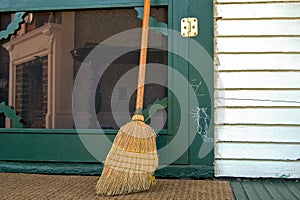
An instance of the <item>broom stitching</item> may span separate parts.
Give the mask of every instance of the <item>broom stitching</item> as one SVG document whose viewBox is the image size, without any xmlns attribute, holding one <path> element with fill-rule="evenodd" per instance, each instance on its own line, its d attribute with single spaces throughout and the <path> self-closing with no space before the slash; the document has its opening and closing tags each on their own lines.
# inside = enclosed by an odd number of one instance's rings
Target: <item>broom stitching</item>
<svg viewBox="0 0 300 200">
<path fill-rule="evenodd" d="M 110 158 L 109 160 L 120 163 L 129 164 L 135 164 L 133 165 L 137 164 L 137 162 L 133 162 L 121 160 Z M 156 169 L 157 166 L 153 164 L 145 164 L 139 163 L 139 165 L 144 166 L 151 167 L 155 167 Z M 111 165 L 106 163 L 108 162 L 105 162 L 105 165 Z"/>
<path fill-rule="evenodd" d="M 148 135 L 144 136 L 139 134 L 137 136 L 136 132 L 144 132 L 140 130 L 138 131 L 131 131 L 133 130 L 129 131 L 127 129 L 129 128 L 122 128 L 118 131 L 121 133 L 128 135 L 128 136 L 137 138 L 142 139 L 154 138 L 156 138 L 158 134 L 157 134 L 155 130 L 150 127 L 148 130 L 149 131 L 153 132 L 151 131 L 153 131 L 154 134 L 150 136 Z M 132 124 L 134 122 L 133 120 Z M 144 129 L 146 128 L 141 128 Z M 147 132 L 146 130 L 145 132 Z M 135 134 L 132 134 L 133 133 Z"/>
<path fill-rule="evenodd" d="M 126 152 L 126 153 L 128 152 L 132 154 L 136 154 L 136 156 L 141 156 L 149 154 L 152 155 L 157 155 L 157 151 L 151 152 L 140 152 L 132 151 L 125 149 L 120 148 L 114 144 L 113 145 L 114 150 L 113 148 L 112 153 L 115 152 L 120 151 L 118 152 L 122 151 L 120 152 Z M 129 157 L 135 157 L 135 155 L 131 156 L 126 156 Z M 118 155 L 121 153 L 115 153 Z"/>
<path fill-rule="evenodd" d="M 115 158 L 112 156 L 113 157 L 109 157 L 104 163 L 106 165 L 118 165 L 116 164 L 123 166 L 128 165 L 126 166 L 132 168 L 130 169 L 135 169 L 140 170 L 142 165 L 142 167 L 147 169 L 147 171 L 154 171 L 155 169 L 158 165 L 158 158 L 156 159 L 145 159 L 136 158 L 136 157 L 128 159 L 127 157 L 123 156 L 122 156 Z M 148 162 L 146 163 L 144 163 L 145 160 Z"/>
<path fill-rule="evenodd" d="M 154 160 L 158 160 L 158 158 L 156 157 L 150 156 L 152 157 L 148 156 L 150 157 L 139 157 L 127 155 L 123 155 L 119 153 L 117 153 L 111 152 L 111 156 L 113 154 L 121 157 L 132 158 L 134 158 L 142 160 L 146 160 L 150 161 Z"/>
<path fill-rule="evenodd" d="M 127 173 L 138 174 L 145 173 L 149 174 L 153 174 L 154 173 L 154 169 L 153 171 L 140 170 L 134 169 L 127 167 L 123 166 L 109 165 L 105 165 L 105 166 L 110 168 L 111 169 L 117 170 L 121 172 L 124 172 L 126 170 L 135 170 L 135 172 L 130 171 L 126 171 Z"/>
<path fill-rule="evenodd" d="M 144 136 L 140 135 L 136 135 L 128 133 L 127 134 L 124 130 L 120 130 L 120 132 L 127 135 L 128 136 L 133 138 L 144 139 L 156 138 L 157 136 L 157 134 L 149 136 L 149 135 Z"/>
</svg>

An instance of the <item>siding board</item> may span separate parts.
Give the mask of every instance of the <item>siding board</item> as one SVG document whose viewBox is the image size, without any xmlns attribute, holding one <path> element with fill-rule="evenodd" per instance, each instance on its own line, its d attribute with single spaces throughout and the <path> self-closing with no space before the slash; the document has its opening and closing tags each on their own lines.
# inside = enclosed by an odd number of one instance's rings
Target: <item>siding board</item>
<svg viewBox="0 0 300 200">
<path fill-rule="evenodd" d="M 271 126 L 216 126 L 217 138 L 216 138 L 218 142 L 250 142 L 271 143 L 269 142 L 278 143 L 300 143 L 300 127 L 294 126 L 281 127 Z"/>
<path fill-rule="evenodd" d="M 216 10 L 215 14 L 217 18 L 234 19 L 248 19 L 271 18 L 296 18 L 300 17 L 300 2 L 296 2 L 292 3 L 288 2 L 290 3 L 273 3 L 265 4 L 261 3 L 257 4 L 222 4 L 216 5 Z"/>
<path fill-rule="evenodd" d="M 272 36 L 276 35 L 283 36 L 300 35 L 300 21 L 299 19 L 297 20 L 218 20 L 216 24 L 218 28 L 217 32 L 217 36 L 257 36 L 257 35 L 262 36 Z"/>
<path fill-rule="evenodd" d="M 215 69 L 218 70 L 254 70 L 252 71 L 259 70 L 300 70 L 300 54 L 217 54 L 216 57 L 216 64 Z"/>
<path fill-rule="evenodd" d="M 267 178 L 271 177 L 276 178 L 280 178 L 284 177 L 289 178 L 295 178 L 300 177 L 300 161 L 296 162 L 294 161 L 290 162 L 282 161 L 264 161 L 242 160 L 216 160 L 216 169 L 215 173 L 216 177 L 241 177 L 262 178 L 260 177 Z"/>
<path fill-rule="evenodd" d="M 226 90 L 228 91 L 221 90 L 217 90 L 215 93 L 216 98 L 215 101 L 215 106 L 218 107 L 231 106 L 229 107 L 240 106 L 272 106 L 291 107 L 300 106 L 300 90 L 242 90 L 244 91 L 236 90 Z"/>
<path fill-rule="evenodd" d="M 265 144 L 267 143 L 260 144 L 250 143 L 252 144 L 242 143 L 217 143 L 216 149 L 216 153 L 215 155 L 217 159 L 240 159 L 271 160 L 292 160 L 297 161 L 297 159 L 300 159 L 300 144 Z"/>
<path fill-rule="evenodd" d="M 300 38 L 292 38 L 280 37 L 272 38 L 274 37 L 268 38 L 255 37 L 257 38 L 248 37 L 250 38 L 217 38 L 216 41 L 218 45 L 217 46 L 216 51 L 220 53 L 227 52 L 234 52 L 238 53 L 247 52 L 245 53 L 251 52 L 249 53 L 256 52 L 299 52 L 300 54 Z M 300 6 L 299 9 L 300 11 Z"/>
<path fill-rule="evenodd" d="M 218 72 L 216 79 L 216 88 L 220 89 L 229 88 L 246 88 L 244 89 L 251 88 L 279 88 L 277 89 L 284 88 L 300 88 L 300 72 Z"/>
<path fill-rule="evenodd" d="M 267 125 L 273 125 L 271 124 L 280 125 L 300 125 L 300 108 L 216 108 L 216 119 L 215 124 L 246 124 Z"/>
</svg>

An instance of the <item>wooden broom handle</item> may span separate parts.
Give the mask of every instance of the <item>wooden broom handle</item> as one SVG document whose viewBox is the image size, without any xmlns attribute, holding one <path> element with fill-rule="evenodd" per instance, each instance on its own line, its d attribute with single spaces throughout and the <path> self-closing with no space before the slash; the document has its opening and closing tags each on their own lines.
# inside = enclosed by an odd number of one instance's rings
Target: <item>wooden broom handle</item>
<svg viewBox="0 0 300 200">
<path fill-rule="evenodd" d="M 144 9 L 142 25 L 142 36 L 141 40 L 140 57 L 139 65 L 138 80 L 138 84 L 136 100 L 136 110 L 135 114 L 140 115 L 142 115 L 142 112 L 144 100 L 144 89 L 146 70 L 147 51 L 148 43 L 148 34 L 149 26 L 150 10 L 150 6 L 151 0 L 144 0 Z"/>
</svg>

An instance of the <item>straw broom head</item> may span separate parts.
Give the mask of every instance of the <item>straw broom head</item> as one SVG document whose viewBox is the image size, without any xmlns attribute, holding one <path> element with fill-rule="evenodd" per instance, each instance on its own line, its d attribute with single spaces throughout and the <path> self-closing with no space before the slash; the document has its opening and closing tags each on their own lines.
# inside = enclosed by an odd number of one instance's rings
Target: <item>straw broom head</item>
<svg viewBox="0 0 300 200">
<path fill-rule="evenodd" d="M 148 190 L 155 181 L 153 174 L 158 165 L 158 158 L 156 146 L 156 134 L 153 129 L 142 121 L 136 121 L 134 120 L 121 127 L 117 135 L 104 163 L 104 168 L 101 177 L 100 177 L 96 186 L 96 192 L 100 195 L 118 195 L 139 192 Z"/>
</svg>

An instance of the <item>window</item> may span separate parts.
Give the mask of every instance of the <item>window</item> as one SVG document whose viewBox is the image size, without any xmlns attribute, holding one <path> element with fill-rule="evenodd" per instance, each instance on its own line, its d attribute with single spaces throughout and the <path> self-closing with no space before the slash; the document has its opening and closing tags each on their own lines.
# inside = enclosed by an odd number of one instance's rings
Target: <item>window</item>
<svg viewBox="0 0 300 200">
<path fill-rule="evenodd" d="M 126 8 L 102 9 L 68 11 L 42 12 L 29 13 L 27 17 L 26 22 L 12 39 L 2 41 L 0 67 L 0 101 L 13 106 L 17 113 L 21 117 L 24 128 L 40 128 L 71 129 L 75 128 L 72 110 L 72 98 L 73 86 L 80 68 L 93 63 L 93 60 L 86 60 L 89 53 L 96 49 L 98 45 L 115 35 L 128 30 L 141 27 L 141 21 L 138 17 L 138 12 L 133 8 Z M 128 85 L 137 84 L 137 73 L 135 73 L 121 85 L 117 83 L 125 74 L 138 65 L 139 59 L 139 50 L 133 50 L 122 55 L 109 64 L 95 85 L 95 98 L 93 104 L 97 119 L 103 129 L 118 129 L 120 124 L 128 122 L 128 118 L 119 117 L 117 123 L 113 117 L 112 105 L 117 111 L 117 115 L 126 117 L 128 112 L 133 115 L 135 104 L 135 93 L 129 89 Z M 168 38 L 160 33 L 157 42 L 157 48 L 148 49 L 148 62 L 168 65 L 168 52 L 164 51 L 168 45 Z M 145 90 L 145 108 L 156 100 L 161 100 L 168 96 L 167 88 L 158 84 L 147 84 Z M 168 23 L 168 7 L 152 7 L 151 16 L 160 22 Z M 167 128 L 167 116 L 165 111 L 159 111 L 152 121 L 152 127 Z M 151 76 L 161 79 L 167 86 L 168 80 L 168 68 L 161 68 L 161 70 L 153 72 Z M 6 27 L 14 16 L 10 13 L 1 13 L 1 27 Z M 0 120 L 1 128 L 13 128 L 13 122 L 1 115 Z M 113 49 L 123 48 L 110 43 L 106 48 Z M 152 34 L 159 35 L 154 30 Z M 130 43 L 126 42 L 124 46 Z"/>
</svg>

